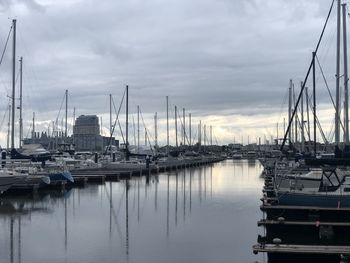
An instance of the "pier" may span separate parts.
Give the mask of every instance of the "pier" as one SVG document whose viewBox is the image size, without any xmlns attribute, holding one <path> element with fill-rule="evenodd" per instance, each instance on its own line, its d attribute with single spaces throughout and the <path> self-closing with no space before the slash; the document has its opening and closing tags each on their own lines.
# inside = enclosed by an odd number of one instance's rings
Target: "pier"
<svg viewBox="0 0 350 263">
<path fill-rule="evenodd" d="M 350 208 L 341 206 L 340 202 L 337 207 L 308 206 L 296 205 L 283 205 L 279 204 L 279 200 L 275 193 L 274 177 L 269 172 L 264 176 L 263 193 L 261 200 L 260 210 L 264 213 L 264 217 L 257 222 L 257 226 L 265 228 L 264 236 L 258 236 L 258 244 L 253 245 L 252 249 L 255 254 L 260 253 L 267 253 L 269 259 L 273 262 L 279 262 L 287 260 L 286 262 L 294 262 L 300 260 L 305 260 L 309 258 L 310 262 L 314 262 L 316 259 L 320 262 L 339 262 L 341 255 L 350 255 Z"/>
<path fill-rule="evenodd" d="M 113 169 L 96 168 L 86 169 L 79 169 L 71 170 L 71 172 L 74 182 L 70 182 L 61 180 L 52 182 L 48 185 L 43 185 L 39 183 L 24 183 L 15 185 L 5 192 L 3 195 L 11 195 L 13 194 L 18 195 L 26 193 L 36 193 L 45 190 L 65 190 L 66 188 L 79 187 L 83 187 L 87 184 L 103 184 L 108 181 L 113 181 L 118 182 L 121 180 L 131 179 L 133 177 L 148 176 L 151 174 L 156 174 L 167 171 L 189 168 L 190 167 L 199 167 L 205 165 L 209 165 L 213 163 L 222 161 L 225 159 L 221 157 L 211 157 L 209 158 L 205 158 L 190 160 L 192 159 L 178 160 L 173 160 L 169 162 L 151 166 L 149 169 L 121 169 L 117 170 Z"/>
<path fill-rule="evenodd" d="M 98 182 L 103 183 L 106 181 L 118 181 L 124 179 L 129 179 L 133 176 L 139 176 L 152 174 L 156 174 L 162 172 L 173 170 L 182 169 L 192 167 L 198 167 L 203 165 L 207 165 L 224 160 L 224 158 L 220 157 L 214 158 L 204 158 L 200 160 L 173 160 L 170 162 L 164 164 L 160 164 L 155 167 L 147 169 L 129 169 L 117 170 L 98 168 L 79 170 L 72 170 L 71 172 L 74 179 L 78 179 L 85 178 L 89 182 Z"/>
</svg>

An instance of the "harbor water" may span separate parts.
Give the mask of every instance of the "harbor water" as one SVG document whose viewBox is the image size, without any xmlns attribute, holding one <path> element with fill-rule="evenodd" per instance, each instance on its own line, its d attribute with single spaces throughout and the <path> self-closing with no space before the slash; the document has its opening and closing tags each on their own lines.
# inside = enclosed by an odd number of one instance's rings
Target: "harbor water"
<svg viewBox="0 0 350 263">
<path fill-rule="evenodd" d="M 222 162 L 200 167 L 189 168 L 152 175 L 148 178 L 144 176 L 116 182 L 106 182 L 102 184 L 89 184 L 81 188 L 75 188 L 61 192 L 56 191 L 40 192 L 34 196 L 1 196 L 0 217 L 0 262 L 23 262 L 27 263 L 48 262 L 56 263 L 67 262 L 71 263 L 120 262 L 150 263 L 161 262 L 198 262 L 202 263 L 223 262 L 262 262 L 266 260 L 262 254 L 256 255 L 252 254 L 252 245 L 256 243 L 257 236 L 261 230 L 257 226 L 257 222 L 263 215 L 259 209 L 263 179 L 259 177 L 263 168 L 258 161 L 236 160 L 227 160 Z"/>
</svg>

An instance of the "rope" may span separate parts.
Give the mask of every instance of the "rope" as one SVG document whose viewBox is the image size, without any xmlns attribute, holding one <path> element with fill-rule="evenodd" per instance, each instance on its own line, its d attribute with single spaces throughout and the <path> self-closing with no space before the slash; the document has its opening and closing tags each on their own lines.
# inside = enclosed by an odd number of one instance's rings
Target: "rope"
<svg viewBox="0 0 350 263">
<path fill-rule="evenodd" d="M 7 39 L 5 43 L 5 44 L 1 57 L 0 61 L 0 65 L 1 65 L 4 57 L 4 55 L 6 51 L 8 43 L 12 29 L 12 26 L 11 26 L 8 34 Z"/>
<path fill-rule="evenodd" d="M 10 107 L 6 107 L 6 111 L 5 112 L 2 120 L 0 126 L 0 132 L 2 130 L 4 122 L 8 112 L 9 108 Z"/>
<path fill-rule="evenodd" d="M 321 73 L 327 89 L 329 95 L 333 105 L 334 109 L 336 109 L 336 106 L 331 93 L 326 79 L 322 68 L 317 55 L 316 56 L 316 60 L 319 66 L 320 70 Z M 345 131 L 344 125 L 343 124 L 340 118 L 339 117 L 339 121 L 342 127 L 343 131 Z"/>
<path fill-rule="evenodd" d="M 151 144 L 151 140 L 154 141 L 153 137 L 151 136 L 150 132 L 147 128 L 145 124 L 143 116 L 141 111 L 141 107 L 140 110 L 140 114 L 142 122 L 142 123 L 144 127 L 147 132 L 146 141 L 148 141 L 150 148 L 153 154 L 153 148 Z"/>
<path fill-rule="evenodd" d="M 117 114 L 113 127 L 111 134 L 110 139 L 109 145 L 111 145 L 113 134 L 114 133 L 117 121 L 118 121 L 119 125 L 120 125 L 119 121 L 118 119 L 122 104 L 124 100 L 126 92 L 126 90 L 125 88 L 122 98 L 119 108 L 119 109 L 117 113 Z M 108 150 L 107 146 L 106 149 L 104 153 L 105 155 L 107 152 L 107 148 Z M 124 141 L 124 138 L 123 139 Z"/>
</svg>

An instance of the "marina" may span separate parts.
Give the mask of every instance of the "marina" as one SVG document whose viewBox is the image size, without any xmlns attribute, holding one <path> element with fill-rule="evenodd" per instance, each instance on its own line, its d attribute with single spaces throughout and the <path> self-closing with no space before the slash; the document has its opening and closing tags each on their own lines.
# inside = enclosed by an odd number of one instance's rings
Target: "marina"
<svg viewBox="0 0 350 263">
<path fill-rule="evenodd" d="M 137 263 L 225 263 L 238 262 L 261 263 L 350 263 L 350 140 L 349 117 L 348 34 L 350 22 L 350 2 L 345 0 L 247 1 L 150 1 L 88 0 L 64 1 L 39 0 L 23 1 L 0 1 L 1 25 L 0 37 L 0 263 L 77 263 L 114 262 Z"/>
</svg>

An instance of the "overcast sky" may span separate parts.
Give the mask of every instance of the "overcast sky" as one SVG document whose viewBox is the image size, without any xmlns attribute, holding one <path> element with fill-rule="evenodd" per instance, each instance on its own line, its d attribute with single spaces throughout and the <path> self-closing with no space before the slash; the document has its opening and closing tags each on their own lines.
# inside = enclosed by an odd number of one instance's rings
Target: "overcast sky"
<svg viewBox="0 0 350 263">
<path fill-rule="evenodd" d="M 243 136 L 246 143 L 248 134 L 253 142 L 258 137 L 276 135 L 276 121 L 282 126 L 287 104 L 283 102 L 291 77 L 294 81 L 297 89 L 304 77 L 330 6 L 331 0 L 290 1 L 267 0 L 128 0 L 0 0 L 0 51 L 3 50 L 13 17 L 17 19 L 17 60 L 22 55 L 24 60 L 24 98 L 25 136 L 28 132 L 33 110 L 36 114 L 39 130 L 47 129 L 47 124 L 57 117 L 65 89 L 69 90 L 69 114 L 72 118 L 74 106 L 77 114 L 96 114 L 103 117 L 104 132 L 107 132 L 109 105 L 108 94 L 112 93 L 117 108 L 127 83 L 130 87 L 130 102 L 131 112 L 136 112 L 136 105 L 140 105 L 148 129 L 153 133 L 153 114 L 158 111 L 160 140 L 165 140 L 165 96 L 169 96 L 171 108 L 176 104 L 180 109 L 184 108 L 193 115 L 193 131 L 200 119 L 208 125 L 213 125 L 215 137 L 221 143 L 240 141 Z M 332 91 L 334 93 L 335 55 L 335 14 L 334 9 L 319 53 L 319 57 Z M 1 121 L 6 113 L 11 86 L 11 41 L 0 69 Z M 325 127 L 330 127 L 333 113 L 324 83 L 318 73 L 318 102 L 322 111 L 320 115 Z M 6 142 L 7 119 L 1 127 L 1 146 Z"/>
</svg>

